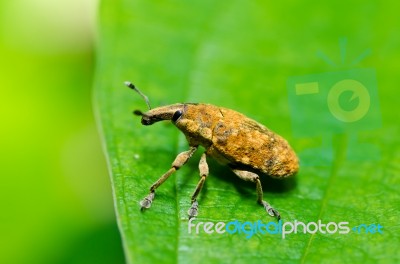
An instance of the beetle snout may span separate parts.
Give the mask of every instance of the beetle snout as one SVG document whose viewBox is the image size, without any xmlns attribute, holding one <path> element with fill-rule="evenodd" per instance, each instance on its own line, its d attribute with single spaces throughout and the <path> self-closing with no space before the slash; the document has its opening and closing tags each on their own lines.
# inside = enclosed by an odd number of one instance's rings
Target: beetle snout
<svg viewBox="0 0 400 264">
<path fill-rule="evenodd" d="M 142 117 L 141 119 L 141 123 L 144 125 L 150 125 L 154 123 L 154 120 L 148 115 L 147 115 L 139 110 L 136 110 L 132 112 L 134 113 L 134 114 Z"/>
<path fill-rule="evenodd" d="M 142 116 L 141 123 L 144 125 L 150 125 L 154 123 L 150 118 L 146 116 Z"/>
</svg>

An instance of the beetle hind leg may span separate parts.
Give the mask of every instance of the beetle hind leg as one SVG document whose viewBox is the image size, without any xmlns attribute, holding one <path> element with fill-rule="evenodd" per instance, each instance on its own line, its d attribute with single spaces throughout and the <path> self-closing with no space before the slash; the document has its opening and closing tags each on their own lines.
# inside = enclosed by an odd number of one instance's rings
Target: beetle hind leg
<svg viewBox="0 0 400 264">
<path fill-rule="evenodd" d="M 280 215 L 278 211 L 273 208 L 270 204 L 263 200 L 263 194 L 261 182 L 258 175 L 255 173 L 243 170 L 233 169 L 233 172 L 240 178 L 246 181 L 251 181 L 255 183 L 256 183 L 257 198 L 257 202 L 262 205 L 269 215 L 273 217 L 277 217 L 278 220 L 280 220 Z"/>
<path fill-rule="evenodd" d="M 189 210 L 188 211 L 189 219 L 190 219 L 197 216 L 198 214 L 198 206 L 197 197 L 201 191 L 204 185 L 206 179 L 209 173 L 209 168 L 206 159 L 206 153 L 203 153 L 200 160 L 199 165 L 200 177 L 201 177 L 191 198 L 191 202 L 192 204 Z"/>
</svg>

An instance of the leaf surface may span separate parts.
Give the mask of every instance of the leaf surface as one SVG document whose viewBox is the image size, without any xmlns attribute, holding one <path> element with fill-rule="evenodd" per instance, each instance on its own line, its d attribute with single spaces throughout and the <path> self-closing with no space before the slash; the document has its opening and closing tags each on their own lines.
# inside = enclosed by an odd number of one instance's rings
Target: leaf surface
<svg viewBox="0 0 400 264">
<path fill-rule="evenodd" d="M 400 51 L 391 46 L 397 39 L 388 39 L 386 44 L 378 39 L 399 26 L 378 20 L 388 11 L 390 19 L 394 6 L 375 12 L 374 4 L 347 2 L 348 10 L 338 5 L 292 4 L 289 8 L 282 4 L 262 2 L 166 1 L 153 4 L 148 1 L 117 1 L 103 0 L 100 9 L 100 26 L 94 101 L 98 119 L 105 143 L 112 181 L 117 216 L 128 262 L 135 263 L 253 263 L 344 262 L 399 262 L 400 256 L 395 246 L 399 244 L 399 178 L 400 164 L 398 115 L 392 110 L 397 109 L 396 89 L 390 82 L 399 83 L 399 77 L 392 71 Z M 335 234 L 309 233 L 288 234 L 284 240 L 280 234 L 254 234 L 248 239 L 244 233 L 207 234 L 201 225 L 197 235 L 195 226 L 188 232 L 187 210 L 190 206 L 190 197 L 199 179 L 197 166 L 202 150 L 195 154 L 190 161 L 159 188 L 151 208 L 144 212 L 140 211 L 139 201 L 147 195 L 149 187 L 168 169 L 177 154 L 188 149 L 185 137 L 171 124 L 166 122 L 147 127 L 141 126 L 140 119 L 130 113 L 135 109 L 145 110 L 146 106 L 141 97 L 122 85 L 125 80 L 131 80 L 148 96 L 153 107 L 180 102 L 205 102 L 237 110 L 267 126 L 287 139 L 301 157 L 301 170 L 295 178 L 283 181 L 263 179 L 265 199 L 281 213 L 283 222 L 330 223 L 348 222 L 350 228 L 362 225 L 379 224 L 383 226 L 383 234 L 360 233 Z M 339 68 L 328 64 L 315 54 L 322 50 L 340 64 L 340 48 L 338 41 L 343 35 L 348 37 L 348 60 L 353 59 L 368 47 L 378 52 L 359 62 L 356 67 L 376 67 L 380 105 L 377 113 L 383 118 L 379 128 L 372 130 L 353 130 L 329 136 L 297 138 L 293 136 L 298 128 L 291 126 L 292 119 L 297 117 L 291 114 L 286 85 L 291 76 L 336 72 Z M 210 222 L 274 222 L 256 202 L 255 185 L 240 180 L 228 169 L 210 160 L 210 174 L 199 197 L 200 215 L 193 223 Z M 359 36 L 359 32 L 371 28 L 376 38 Z M 369 152 L 357 147 L 358 142 L 371 144 L 373 150 Z M 325 111 L 316 106 L 310 105 L 311 113 Z M 328 162 L 318 163 L 320 156 L 328 155 Z M 339 69 L 355 67 L 345 63 Z M 366 22 L 363 17 L 370 17 L 378 19 Z M 378 56 L 386 58 L 384 64 Z M 350 10 L 362 10 L 356 14 Z"/>
</svg>

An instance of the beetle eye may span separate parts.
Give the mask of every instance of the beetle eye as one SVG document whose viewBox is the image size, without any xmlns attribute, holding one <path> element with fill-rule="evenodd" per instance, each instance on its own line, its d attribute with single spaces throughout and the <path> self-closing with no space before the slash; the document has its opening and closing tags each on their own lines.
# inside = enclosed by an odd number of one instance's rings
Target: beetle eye
<svg viewBox="0 0 400 264">
<path fill-rule="evenodd" d="M 175 122 L 182 116 L 182 111 L 181 110 L 177 110 L 174 114 L 172 118 L 172 121 Z"/>
</svg>

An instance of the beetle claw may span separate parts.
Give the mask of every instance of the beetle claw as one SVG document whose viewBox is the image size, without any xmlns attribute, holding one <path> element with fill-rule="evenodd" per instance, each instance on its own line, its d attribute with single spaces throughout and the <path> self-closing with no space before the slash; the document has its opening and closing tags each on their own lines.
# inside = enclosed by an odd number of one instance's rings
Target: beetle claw
<svg viewBox="0 0 400 264">
<path fill-rule="evenodd" d="M 277 218 L 278 222 L 279 221 L 281 217 L 280 218 L 280 213 L 276 210 L 274 208 L 270 208 L 268 211 L 269 215 L 270 215 Z"/>
<path fill-rule="evenodd" d="M 155 193 L 154 192 L 150 192 L 140 203 L 142 212 L 145 208 L 146 209 L 150 208 L 155 196 Z"/>
<path fill-rule="evenodd" d="M 192 205 L 188 211 L 189 219 L 190 219 L 197 216 L 198 214 L 198 204 L 197 200 L 194 200 L 192 204 Z"/>
<path fill-rule="evenodd" d="M 278 221 L 280 220 L 280 215 L 278 211 L 274 209 L 271 205 L 264 201 L 262 201 L 262 204 L 265 209 L 270 216 L 275 217 L 279 220 Z"/>
</svg>

